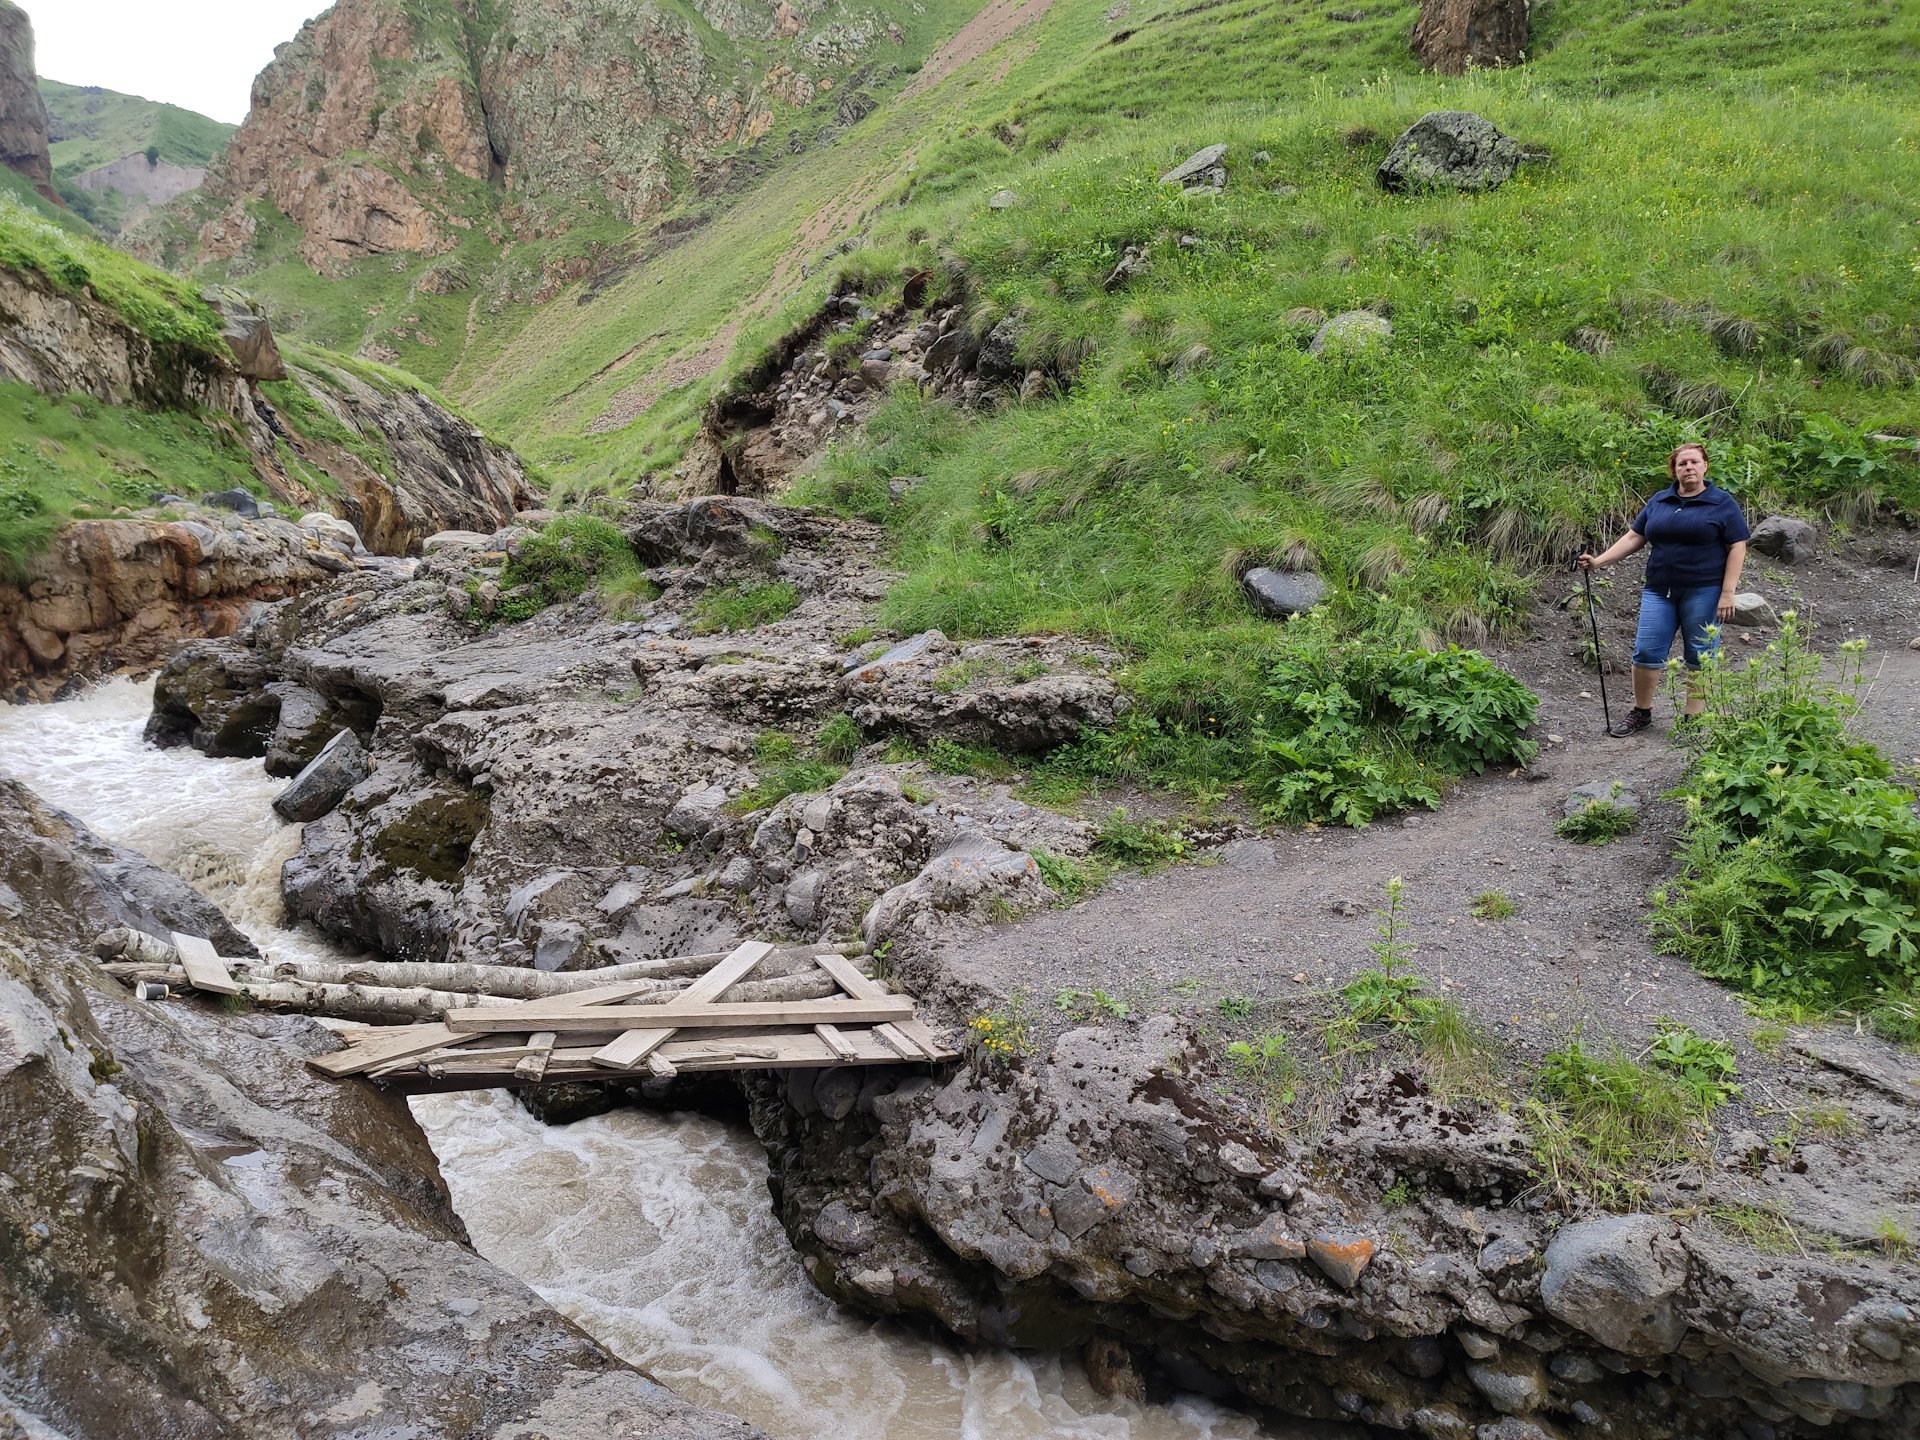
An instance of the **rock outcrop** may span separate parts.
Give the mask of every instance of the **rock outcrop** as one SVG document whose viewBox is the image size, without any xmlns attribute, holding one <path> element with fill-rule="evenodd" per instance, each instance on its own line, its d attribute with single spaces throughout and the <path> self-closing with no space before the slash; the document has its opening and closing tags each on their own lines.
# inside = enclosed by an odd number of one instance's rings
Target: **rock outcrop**
<svg viewBox="0 0 1920 1440">
<path fill-rule="evenodd" d="M 1512 177 L 1521 159 L 1520 147 L 1482 116 L 1466 111 L 1435 111 L 1421 117 L 1395 140 L 1377 174 L 1380 185 L 1389 191 L 1454 190 L 1477 192 L 1495 189 Z"/>
<path fill-rule="evenodd" d="M 138 857 L 105 845 L 10 781 L 0 784 L 0 1138 L 7 1183 L 0 1187 L 0 1306 L 7 1337 L 0 1359 L 8 1432 L 112 1440 L 136 1433 L 209 1440 L 238 1434 L 342 1437 L 404 1432 L 493 1437 L 602 1435 L 752 1440 L 751 1426 L 686 1404 L 632 1369 L 470 1249 L 425 1141 L 399 1098 L 315 1079 L 302 1062 L 334 1042 L 306 1018 L 222 1014 L 200 1005 L 143 1003 L 102 974 L 84 948 L 104 921 L 156 932 L 173 925 L 241 946 L 209 903 Z"/>
<path fill-rule="evenodd" d="M 1474 68 L 1502 68 L 1523 63 L 1528 42 L 1531 0 L 1423 0 L 1412 36 L 1412 49 L 1427 69 L 1449 75 L 1461 75 Z"/>
<path fill-rule="evenodd" d="M 219 510 L 207 510 L 196 519 L 78 521 L 64 527 L 27 565 L 16 583 L 0 583 L 0 696 L 13 701 L 50 699 L 69 682 L 116 671 L 144 671 L 159 665 L 185 637 L 231 635 L 260 602 L 281 599 L 351 566 L 352 560 L 307 529 L 276 519 L 249 521 Z"/>
<path fill-rule="evenodd" d="M 266 200 L 301 227 L 300 257 L 324 273 L 372 254 L 445 252 L 477 222 L 528 238 L 552 234 L 589 210 L 635 222 L 661 210 L 674 192 L 674 172 L 699 171 L 721 151 L 770 128 L 777 96 L 828 90 L 886 33 L 886 16 L 831 10 L 813 0 L 775 7 L 705 6 L 696 18 L 660 6 L 637 11 L 602 0 L 513 0 L 479 10 L 447 0 L 397 7 L 374 0 L 344 0 L 303 27 L 255 80 L 249 115 L 207 177 L 204 194 L 221 207 L 200 227 L 196 261 L 230 259 L 252 243 L 248 203 Z"/>
<path fill-rule="evenodd" d="M 52 176 L 46 108 L 38 89 L 34 65 L 34 37 L 28 14 L 7 0 L 0 0 L 0 162 L 43 188 L 49 185 Z"/>
</svg>

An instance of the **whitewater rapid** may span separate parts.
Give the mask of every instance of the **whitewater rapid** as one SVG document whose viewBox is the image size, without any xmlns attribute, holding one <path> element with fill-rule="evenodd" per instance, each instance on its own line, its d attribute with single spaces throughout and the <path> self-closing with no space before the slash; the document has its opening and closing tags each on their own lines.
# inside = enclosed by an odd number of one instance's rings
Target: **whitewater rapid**
<svg viewBox="0 0 1920 1440">
<path fill-rule="evenodd" d="M 1150 1407 L 1094 1394 L 1077 1362 L 961 1350 L 835 1307 L 811 1287 L 770 1209 L 764 1156 L 750 1133 L 698 1115 L 622 1111 L 556 1128 L 541 1124 L 502 1091 L 415 1098 L 411 1101 L 477 1249 L 613 1350 L 686 1398 L 737 1414 L 781 1440 L 1263 1440 L 1281 1435 L 1198 1397 Z M 189 749 L 160 750 L 142 743 L 152 685 L 116 679 L 71 702 L 0 709 L 0 767 L 113 842 L 137 850 L 201 888 L 271 957 L 340 959 L 347 953 L 314 930 L 286 925 L 278 874 L 300 838 L 269 809 L 281 785 L 254 760 L 214 760 Z"/>
</svg>

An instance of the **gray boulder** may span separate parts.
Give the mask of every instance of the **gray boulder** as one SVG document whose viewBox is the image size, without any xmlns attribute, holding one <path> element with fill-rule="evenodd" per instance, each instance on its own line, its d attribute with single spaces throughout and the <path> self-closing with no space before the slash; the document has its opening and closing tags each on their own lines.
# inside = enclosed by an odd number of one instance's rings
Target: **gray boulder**
<svg viewBox="0 0 1920 1440">
<path fill-rule="evenodd" d="M 1595 780 L 1583 784 L 1571 790 L 1563 805 L 1563 814 L 1569 818 L 1581 812 L 1589 803 L 1610 803 L 1623 810 L 1636 813 L 1641 809 L 1641 801 L 1636 792 L 1621 782 L 1613 780 Z"/>
<path fill-rule="evenodd" d="M 257 500 L 248 492 L 238 487 L 226 490 L 202 494 L 201 502 L 206 505 L 228 510 L 247 519 L 258 518 L 261 513 Z"/>
<path fill-rule="evenodd" d="M 990 198 L 988 202 L 990 209 L 999 210 L 1010 208 L 1019 202 L 1017 193 L 1009 189 L 1003 189 L 996 192 Z"/>
<path fill-rule="evenodd" d="M 1750 546 L 1755 552 L 1792 563 L 1798 563 L 1813 556 L 1818 536 L 1815 527 L 1807 521 L 1792 517 L 1776 515 L 1766 519 L 1752 530 Z"/>
<path fill-rule="evenodd" d="M 1382 187 L 1395 192 L 1433 188 L 1480 192 L 1494 189 L 1511 178 L 1521 158 L 1520 147 L 1482 116 L 1466 111 L 1434 111 L 1422 117 L 1396 139 L 1376 175 Z"/>
<path fill-rule="evenodd" d="M 1734 624 L 1756 627 L 1770 626 L 1777 623 L 1777 616 L 1765 597 L 1756 592 L 1738 592 L 1735 597 L 1735 607 Z"/>
<path fill-rule="evenodd" d="M 1243 575 L 1241 584 L 1248 601 L 1259 614 L 1272 618 L 1286 618 L 1309 611 L 1327 598 L 1330 589 L 1321 577 L 1310 572 L 1281 571 L 1259 566 Z"/>
<path fill-rule="evenodd" d="M 243 378 L 256 381 L 278 381 L 287 379 L 287 371 L 277 347 L 269 321 L 263 309 L 251 297 L 229 287 L 211 287 L 202 292 L 202 297 L 222 321 L 222 336 L 234 358 L 237 370 Z"/>
<path fill-rule="evenodd" d="M 1390 320 L 1365 309 L 1340 313 L 1325 321 L 1314 336 L 1309 346 L 1310 353 L 1324 357 L 1342 357 L 1352 355 L 1389 341 L 1394 333 Z"/>
<path fill-rule="evenodd" d="M 275 811 L 290 822 L 303 823 L 317 819 L 333 810 L 352 788 L 368 777 L 370 770 L 367 753 L 351 730 L 342 730 L 337 733 L 272 802 Z"/>
<path fill-rule="evenodd" d="M 1673 1238 L 1674 1224 L 1666 1218 L 1627 1214 L 1577 1222 L 1562 1228 L 1547 1249 L 1540 1289 L 1542 1303 L 1557 1320 L 1626 1355 L 1647 1356 L 1670 1353 L 1677 1348 L 1688 1327 L 1679 1309 L 1679 1296 L 1688 1274 L 1686 1250 Z"/>
<path fill-rule="evenodd" d="M 1016 318 L 1008 316 L 999 321 L 982 341 L 975 367 L 978 374 L 987 381 L 1006 381 L 1018 378 L 1023 373 L 1016 359 L 1016 353 L 1021 336 L 1021 326 Z"/>
<path fill-rule="evenodd" d="M 1226 175 L 1223 161 L 1228 148 L 1225 144 L 1213 144 L 1196 151 L 1180 164 L 1159 177 L 1159 183 L 1163 185 L 1200 186 L 1216 187 L 1225 185 Z"/>
</svg>

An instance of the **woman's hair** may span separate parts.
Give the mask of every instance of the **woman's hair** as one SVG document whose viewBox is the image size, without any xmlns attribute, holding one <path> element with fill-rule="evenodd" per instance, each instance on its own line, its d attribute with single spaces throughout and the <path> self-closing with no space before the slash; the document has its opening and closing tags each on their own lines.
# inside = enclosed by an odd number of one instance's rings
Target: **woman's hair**
<svg viewBox="0 0 1920 1440">
<path fill-rule="evenodd" d="M 1690 450 L 1699 451 L 1703 461 L 1710 460 L 1705 445 L 1700 442 L 1685 442 L 1672 450 L 1667 458 L 1666 466 L 1670 479 L 1677 479 L 1676 470 L 1676 462 L 1679 455 Z"/>
</svg>

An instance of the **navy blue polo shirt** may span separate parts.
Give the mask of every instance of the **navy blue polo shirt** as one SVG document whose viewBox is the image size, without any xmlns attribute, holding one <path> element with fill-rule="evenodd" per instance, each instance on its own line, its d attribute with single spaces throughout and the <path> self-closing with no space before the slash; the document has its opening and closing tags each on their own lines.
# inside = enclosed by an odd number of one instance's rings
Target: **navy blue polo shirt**
<svg viewBox="0 0 1920 1440">
<path fill-rule="evenodd" d="M 1632 522 L 1631 529 L 1647 539 L 1649 552 L 1644 587 L 1661 593 L 1723 584 L 1727 554 L 1732 545 L 1749 539 L 1750 531 L 1742 510 L 1732 496 L 1709 481 L 1698 495 L 1682 498 L 1671 485 L 1651 498 Z"/>
</svg>

